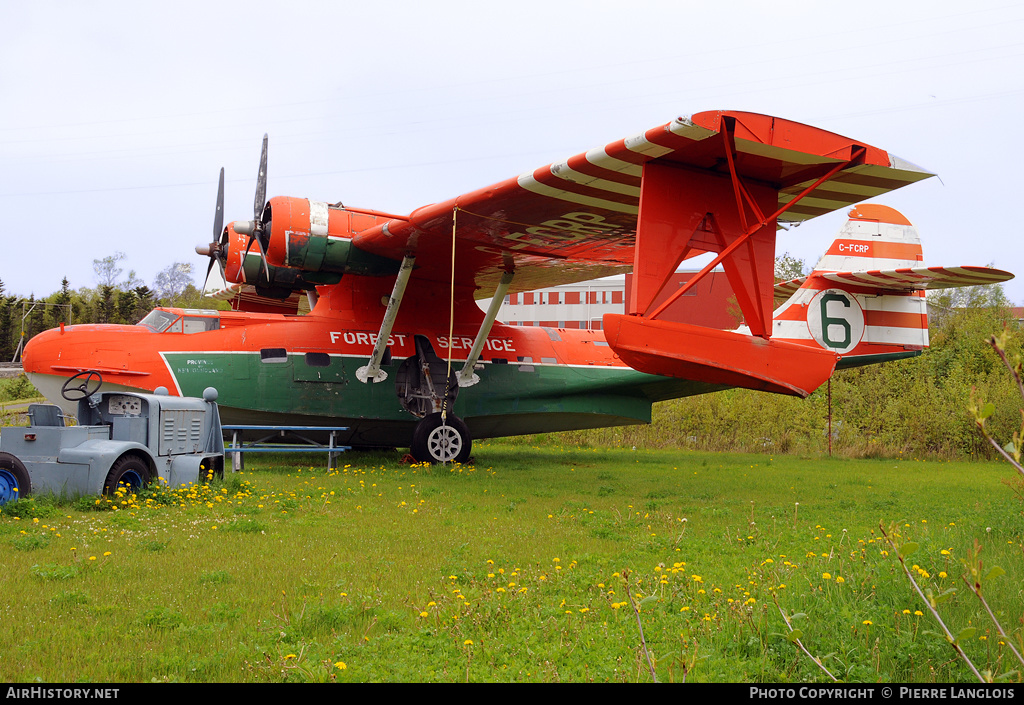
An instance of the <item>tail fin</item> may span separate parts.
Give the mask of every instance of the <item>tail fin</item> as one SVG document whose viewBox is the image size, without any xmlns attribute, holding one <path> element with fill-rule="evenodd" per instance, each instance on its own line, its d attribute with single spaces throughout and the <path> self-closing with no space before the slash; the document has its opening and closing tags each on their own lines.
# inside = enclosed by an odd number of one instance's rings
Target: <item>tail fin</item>
<svg viewBox="0 0 1024 705">
<path fill-rule="evenodd" d="M 882 205 L 864 204 L 851 209 L 848 220 L 827 252 L 809 276 L 776 285 L 776 302 L 785 301 L 774 313 L 773 338 L 825 348 L 840 354 L 839 369 L 917 355 L 928 346 L 928 322 L 925 290 L 932 289 L 997 283 L 1014 277 L 1010 273 L 983 267 L 924 268 L 920 239 L 915 227 L 898 211 Z"/>
</svg>

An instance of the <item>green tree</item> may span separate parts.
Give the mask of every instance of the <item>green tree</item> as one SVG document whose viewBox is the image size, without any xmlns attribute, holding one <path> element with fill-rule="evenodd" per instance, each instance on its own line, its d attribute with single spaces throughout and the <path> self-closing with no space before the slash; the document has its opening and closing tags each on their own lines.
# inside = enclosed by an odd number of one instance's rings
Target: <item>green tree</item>
<svg viewBox="0 0 1024 705">
<path fill-rule="evenodd" d="M 13 338 L 13 321 L 12 310 L 16 297 L 9 296 L 5 296 L 3 282 L 0 280 L 0 360 L 5 362 L 11 360 L 14 351 Z"/>
<path fill-rule="evenodd" d="M 114 294 L 115 288 L 109 285 L 102 284 L 98 287 L 95 314 L 96 312 L 96 322 L 101 323 L 112 323 L 116 313 L 116 306 Z"/>
<path fill-rule="evenodd" d="M 177 305 L 176 301 L 185 294 L 189 287 L 196 289 L 192 277 L 192 263 L 175 262 L 163 270 L 157 275 L 154 285 L 159 297 L 170 305 Z"/>
<path fill-rule="evenodd" d="M 805 276 L 807 268 L 805 261 L 797 258 L 793 256 L 787 251 L 775 258 L 775 263 L 774 272 L 776 283 L 793 279 Z"/>
<path fill-rule="evenodd" d="M 113 254 L 103 258 L 93 260 L 93 267 L 99 286 L 104 287 L 117 288 L 118 280 L 123 270 L 118 264 L 126 258 L 125 253 L 118 251 Z"/>
<path fill-rule="evenodd" d="M 133 323 L 140 320 L 151 311 L 155 304 L 155 293 L 144 284 L 135 288 L 134 292 L 136 296 L 136 306 L 133 318 Z"/>
<path fill-rule="evenodd" d="M 52 305 L 48 307 L 48 325 L 51 327 L 57 327 L 61 322 L 70 323 L 72 319 L 70 318 L 72 295 L 68 279 L 64 277 L 61 283 L 61 290 L 47 299 Z"/>
</svg>

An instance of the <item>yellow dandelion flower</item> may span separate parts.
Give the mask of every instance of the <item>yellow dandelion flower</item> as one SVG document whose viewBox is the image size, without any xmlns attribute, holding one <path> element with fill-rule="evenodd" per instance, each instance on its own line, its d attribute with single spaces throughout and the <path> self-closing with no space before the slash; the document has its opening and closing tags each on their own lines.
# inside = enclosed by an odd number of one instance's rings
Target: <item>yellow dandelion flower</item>
<svg viewBox="0 0 1024 705">
<path fill-rule="evenodd" d="M 346 670 L 347 666 L 343 661 L 339 661 L 334 664 L 337 669 L 341 670 Z"/>
</svg>

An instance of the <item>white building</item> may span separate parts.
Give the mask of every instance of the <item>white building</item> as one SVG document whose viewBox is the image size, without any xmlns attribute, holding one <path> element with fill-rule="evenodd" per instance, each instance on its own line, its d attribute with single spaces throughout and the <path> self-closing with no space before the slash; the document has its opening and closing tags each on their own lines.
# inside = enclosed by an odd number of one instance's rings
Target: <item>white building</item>
<svg viewBox="0 0 1024 705">
<path fill-rule="evenodd" d="M 598 330 L 602 329 L 602 317 L 608 313 L 625 314 L 629 297 L 627 291 L 632 275 L 618 275 L 599 279 L 507 295 L 497 315 L 497 320 L 509 325 Z M 730 310 L 731 288 L 723 271 L 715 269 L 692 289 L 678 299 L 660 316 L 661 320 L 681 322 L 721 329 L 734 329 L 740 322 Z M 657 305 L 666 300 L 673 290 L 685 284 L 695 272 L 679 271 L 652 304 Z M 484 311 L 490 302 L 486 299 L 477 302 Z"/>
<path fill-rule="evenodd" d="M 553 287 L 535 291 L 506 295 L 496 319 L 509 325 L 522 326 L 540 326 L 576 329 L 601 329 L 602 318 L 605 313 L 623 313 L 625 305 L 625 275 L 619 275 L 601 279 Z M 483 300 L 478 302 L 484 310 L 489 302 Z"/>
</svg>

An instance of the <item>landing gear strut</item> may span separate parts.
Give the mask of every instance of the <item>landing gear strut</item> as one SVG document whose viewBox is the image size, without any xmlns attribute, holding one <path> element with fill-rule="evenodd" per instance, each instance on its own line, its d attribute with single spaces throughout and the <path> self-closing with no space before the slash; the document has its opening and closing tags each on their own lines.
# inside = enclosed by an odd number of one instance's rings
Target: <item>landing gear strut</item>
<svg viewBox="0 0 1024 705">
<path fill-rule="evenodd" d="M 400 401 L 405 409 L 421 419 L 414 430 L 411 452 L 416 461 L 430 463 L 467 462 L 471 449 L 471 437 L 466 424 L 452 413 L 459 388 L 456 374 L 450 371 L 446 362 L 437 356 L 427 338 L 418 334 L 415 338 L 416 354 L 402 362 L 396 374 L 396 391 Z"/>
</svg>

